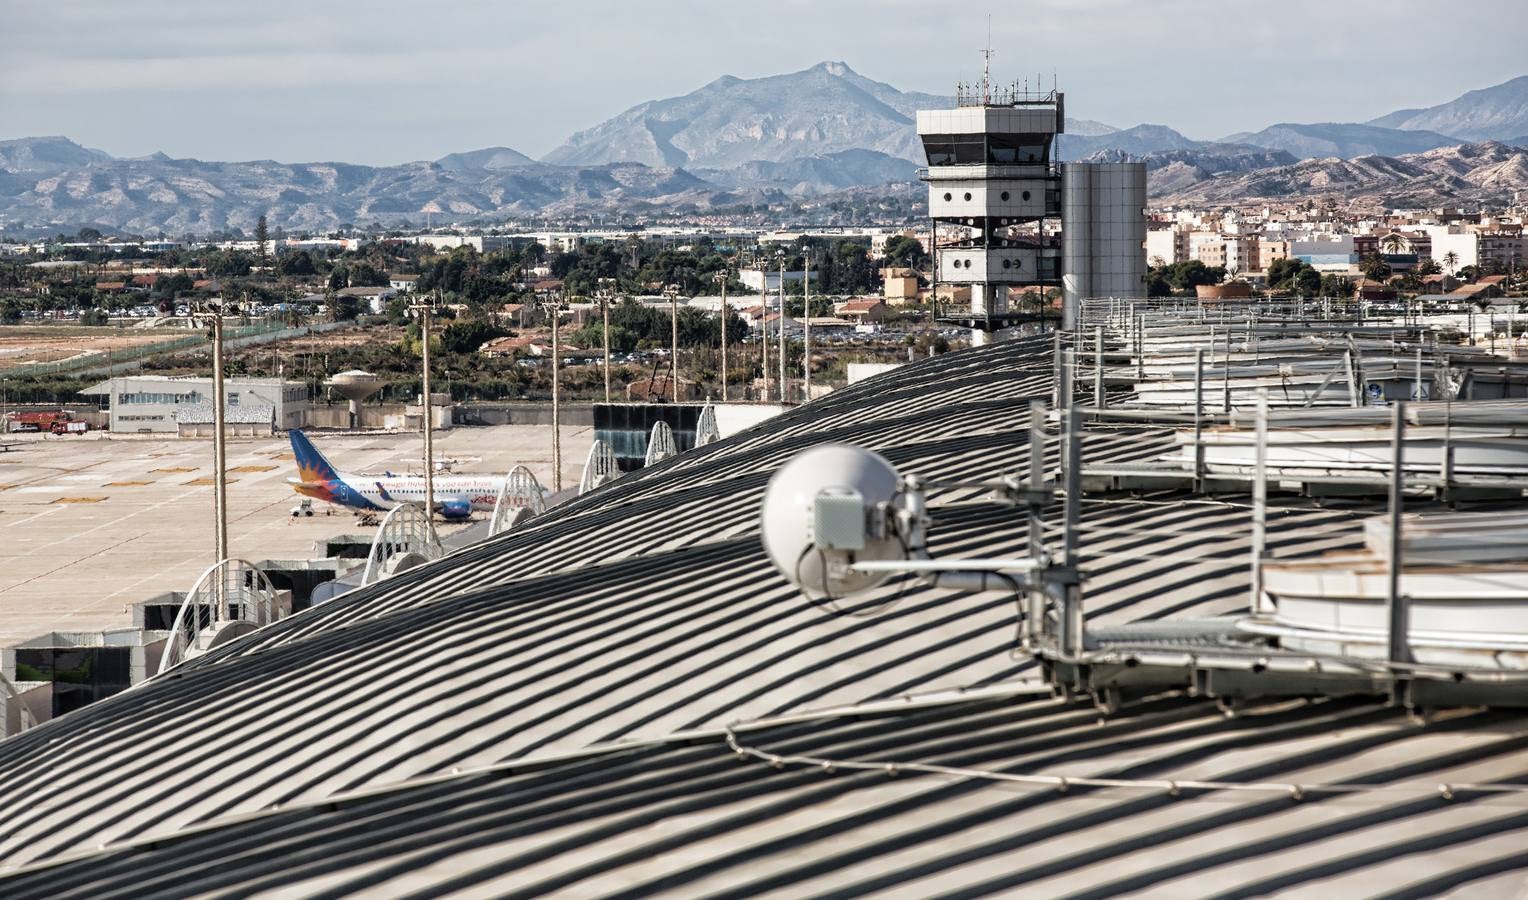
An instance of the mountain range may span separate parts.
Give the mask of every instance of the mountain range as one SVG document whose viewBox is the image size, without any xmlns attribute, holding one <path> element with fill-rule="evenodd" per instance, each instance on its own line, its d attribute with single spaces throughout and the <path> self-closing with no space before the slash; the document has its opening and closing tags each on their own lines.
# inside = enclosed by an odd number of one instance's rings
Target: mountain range
<svg viewBox="0 0 1528 900">
<path fill-rule="evenodd" d="M 343 163 L 211 162 L 163 155 L 122 160 L 58 136 L 0 141 L 0 229 L 53 231 L 86 225 L 140 232 L 204 233 L 252 226 L 259 214 L 285 230 L 320 230 L 345 224 L 394 226 L 594 213 L 710 209 L 794 200 L 815 202 L 841 191 L 861 197 L 884 185 L 909 185 L 923 159 L 914 128 L 916 109 L 949 106 L 951 97 L 904 91 L 861 75 L 842 62 L 824 62 L 800 72 L 750 79 L 724 76 L 684 96 L 646 102 L 572 136 L 539 161 L 508 147 L 494 147 L 392 166 L 362 166 Z M 1191 139 L 1165 125 L 1145 123 L 1122 129 L 1095 121 L 1069 119 L 1056 151 L 1060 159 L 1144 159 L 1157 196 L 1225 199 L 1338 189 L 1426 191 L 1418 179 L 1448 176 L 1432 193 L 1455 197 L 1528 187 L 1510 158 L 1515 144 L 1528 142 L 1528 75 L 1427 109 L 1404 109 L 1361 123 L 1283 123 L 1210 141 Z M 1495 164 L 1497 174 L 1476 173 Z"/>
<path fill-rule="evenodd" d="M 1178 178 L 1169 165 L 1154 167 L 1148 159 L 1148 180 L 1152 193 L 1161 201 L 1195 204 L 1237 203 L 1260 199 L 1283 200 L 1300 197 L 1339 196 L 1347 200 L 1368 200 L 1389 207 L 1423 207 L 1512 197 L 1513 193 L 1528 190 L 1528 149 L 1488 140 L 1391 157 L 1374 155 L 1348 159 L 1332 157 L 1292 160 L 1283 164 L 1237 172 L 1225 172 L 1197 180 Z"/>
</svg>

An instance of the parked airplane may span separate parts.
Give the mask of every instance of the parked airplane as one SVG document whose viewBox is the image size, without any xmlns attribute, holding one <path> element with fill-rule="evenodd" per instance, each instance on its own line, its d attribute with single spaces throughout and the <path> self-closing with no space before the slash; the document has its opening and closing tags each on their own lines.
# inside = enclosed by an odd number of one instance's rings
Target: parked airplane
<svg viewBox="0 0 1528 900">
<path fill-rule="evenodd" d="M 288 480 L 296 492 L 304 496 L 359 510 L 388 510 L 402 503 L 424 504 L 425 480 L 423 475 L 399 475 L 388 473 L 372 475 L 339 472 L 299 429 L 288 433 L 300 477 Z M 505 480 L 505 476 L 438 474 L 433 479 L 435 509 L 445 519 L 467 519 L 474 510 L 492 511 Z"/>
</svg>

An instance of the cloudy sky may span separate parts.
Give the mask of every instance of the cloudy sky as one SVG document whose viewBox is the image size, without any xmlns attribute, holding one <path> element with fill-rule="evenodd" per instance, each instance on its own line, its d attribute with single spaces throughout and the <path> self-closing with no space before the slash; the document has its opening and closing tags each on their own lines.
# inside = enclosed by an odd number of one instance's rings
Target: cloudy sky
<svg viewBox="0 0 1528 900">
<path fill-rule="evenodd" d="M 1165 123 L 1195 138 L 1213 138 L 1282 121 L 1361 121 L 1401 107 L 1431 105 L 1528 72 L 1521 48 L 1528 26 L 1528 0 L 1289 0 L 1258 4 L 1226 0 L 1005 0 L 958 15 L 953 4 L 923 0 L 767 0 L 746 4 L 676 0 L 517 2 L 506 0 L 370 0 L 336 3 L 319 0 L 6 0 L 0 11 L 0 138 L 59 133 L 123 157 L 160 151 L 209 159 L 339 160 L 382 165 L 501 144 L 539 157 L 571 134 L 647 99 L 684 94 L 723 74 L 751 77 L 798 70 L 831 58 L 900 88 L 948 93 L 956 80 L 978 76 L 990 7 L 995 76 L 1003 80 L 1054 70 L 1068 96 L 1068 114 L 1124 127 L 1142 122 Z"/>
</svg>

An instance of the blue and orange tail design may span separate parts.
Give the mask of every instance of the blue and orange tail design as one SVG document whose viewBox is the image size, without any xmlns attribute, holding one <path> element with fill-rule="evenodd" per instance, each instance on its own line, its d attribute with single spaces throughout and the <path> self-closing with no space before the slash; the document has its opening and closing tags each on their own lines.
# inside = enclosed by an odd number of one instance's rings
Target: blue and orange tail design
<svg viewBox="0 0 1528 900">
<path fill-rule="evenodd" d="M 292 448 L 300 479 L 305 482 L 326 482 L 337 483 L 341 480 L 339 474 L 325 457 L 312 443 L 301 430 L 293 429 L 289 433 Z"/>
<path fill-rule="evenodd" d="M 330 502 L 343 502 L 343 497 L 347 492 L 343 481 L 332 465 L 300 430 L 294 429 L 288 433 L 300 479 L 292 484 L 299 494 Z"/>
</svg>

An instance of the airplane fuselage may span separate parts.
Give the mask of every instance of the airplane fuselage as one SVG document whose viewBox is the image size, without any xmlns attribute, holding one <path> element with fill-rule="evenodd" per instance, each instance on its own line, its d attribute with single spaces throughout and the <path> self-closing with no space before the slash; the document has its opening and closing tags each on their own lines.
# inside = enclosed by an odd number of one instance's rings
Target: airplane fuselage
<svg viewBox="0 0 1528 900">
<path fill-rule="evenodd" d="M 338 505 L 366 511 L 386 511 L 404 504 L 423 506 L 427 497 L 425 475 L 369 474 L 348 473 L 337 470 L 300 430 L 294 429 L 289 435 L 299 476 L 289 482 L 298 494 Z M 443 518 L 463 519 L 471 516 L 472 512 L 493 510 L 508 476 L 442 474 L 433 477 L 433 507 Z M 524 499 L 517 497 L 506 500 L 511 504 L 525 503 Z"/>
<path fill-rule="evenodd" d="M 301 494 L 345 506 L 360 509 L 389 510 L 401 503 L 424 504 L 426 479 L 421 475 L 370 475 L 340 472 L 338 478 L 322 482 L 292 481 L 294 489 Z M 466 501 L 472 511 L 492 511 L 505 479 L 501 476 L 473 475 L 438 475 L 433 478 L 435 506 L 441 509 Z"/>
</svg>

